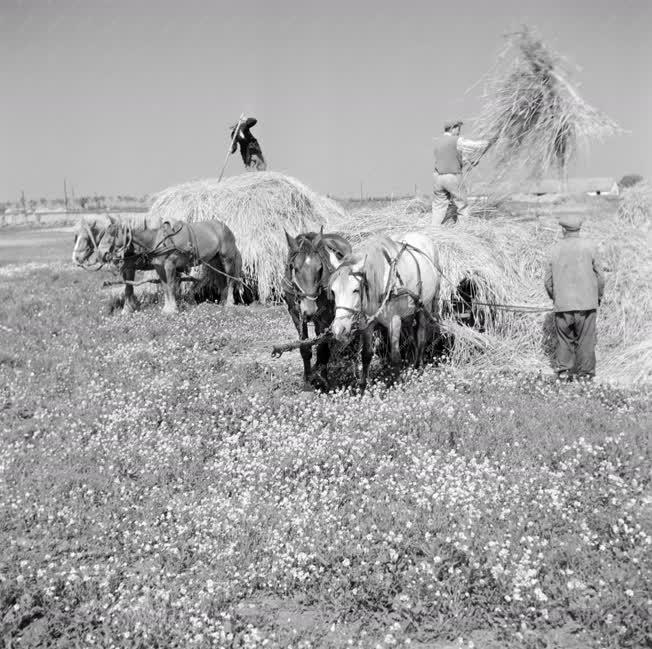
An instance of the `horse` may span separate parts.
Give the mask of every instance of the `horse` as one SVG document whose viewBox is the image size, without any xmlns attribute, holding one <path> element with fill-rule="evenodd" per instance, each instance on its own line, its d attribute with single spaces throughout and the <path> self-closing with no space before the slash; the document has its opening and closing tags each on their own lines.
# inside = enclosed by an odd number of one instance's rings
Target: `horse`
<svg viewBox="0 0 652 649">
<path fill-rule="evenodd" d="M 289 312 L 301 340 L 308 339 L 308 323 L 313 322 L 317 336 L 326 331 L 332 323 L 334 315 L 333 301 L 327 289 L 330 275 L 339 265 L 342 259 L 351 252 L 351 246 L 345 239 L 335 234 L 323 233 L 323 226 L 319 233 L 311 232 L 299 234 L 296 238 L 285 232 L 288 246 L 288 254 L 283 282 L 284 298 Z M 330 356 L 330 348 L 328 340 L 322 340 L 317 344 L 315 368 L 311 369 L 311 346 L 302 346 L 300 350 L 304 367 L 304 390 L 313 390 L 313 384 L 322 389 L 328 389 L 329 385 L 328 380 L 327 367 Z"/>
<path fill-rule="evenodd" d="M 112 223 L 126 221 L 134 222 L 137 218 L 141 220 L 147 218 L 142 216 L 112 216 L 106 215 L 83 215 L 76 230 L 72 255 L 73 264 L 89 270 L 99 270 L 104 264 L 97 256 L 99 245 L 107 229 Z M 134 294 L 133 282 L 136 270 L 144 271 L 153 269 L 150 265 L 139 263 L 129 263 L 124 266 L 121 273 L 125 286 L 123 312 L 129 312 L 138 309 L 138 302 Z"/>
<path fill-rule="evenodd" d="M 74 234 L 74 244 L 72 254 L 72 261 L 75 266 L 87 267 L 92 256 L 97 252 L 98 244 L 102 237 L 104 232 L 110 223 L 109 216 L 99 215 L 89 216 L 84 214 L 80 220 Z M 96 263 L 98 260 L 91 260 L 90 264 Z"/>
<path fill-rule="evenodd" d="M 146 222 L 138 229 L 128 223 L 113 221 L 107 229 L 98 246 L 98 258 L 104 262 L 111 260 L 120 264 L 122 270 L 133 267 L 152 269 L 156 271 L 164 288 L 164 313 L 176 313 L 178 309 L 176 299 L 177 273 L 204 264 L 223 278 L 220 288 L 221 301 L 227 305 L 234 305 L 234 284 L 241 281 L 241 255 L 236 245 L 235 236 L 224 222 L 217 220 L 188 223 L 179 221 L 173 222 L 163 222 L 160 228 L 148 228 Z"/>
<path fill-rule="evenodd" d="M 336 340 L 346 340 L 356 328 L 361 334 L 362 373 L 359 382 L 361 393 L 366 389 L 369 366 L 373 353 L 373 333 L 377 325 L 382 325 L 388 333 L 391 363 L 396 374 L 401 363 L 400 340 L 402 326 L 408 321 L 415 321 L 414 333 L 416 346 L 415 369 L 422 365 L 429 321 L 438 321 L 441 276 L 437 248 L 425 234 L 410 232 L 399 238 L 393 239 L 386 236 L 377 236 L 346 257 L 330 277 L 329 286 L 335 302 L 335 315 L 332 325 L 332 332 Z"/>
</svg>

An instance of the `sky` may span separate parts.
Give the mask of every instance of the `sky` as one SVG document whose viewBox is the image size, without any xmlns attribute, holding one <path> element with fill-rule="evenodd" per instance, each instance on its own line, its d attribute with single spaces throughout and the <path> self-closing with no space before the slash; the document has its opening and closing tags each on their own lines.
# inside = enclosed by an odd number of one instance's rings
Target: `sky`
<svg viewBox="0 0 652 649">
<path fill-rule="evenodd" d="M 595 145 L 572 174 L 620 178 L 626 172 L 652 177 L 652 37 L 652 0 L 468 0 L 463 3 L 434 0 L 248 0 L 244 2 L 215 0 L 0 0 L 0 147 L 0 200 L 17 200 L 23 190 L 28 198 L 63 196 L 64 177 L 78 195 L 147 194 L 189 180 L 219 176 L 229 144 L 229 128 L 243 112 L 260 120 L 252 131 L 259 140 L 270 169 L 292 175 L 320 192 L 342 197 L 405 194 L 430 190 L 432 142 L 447 119 L 465 119 L 465 135 L 473 137 L 471 120 L 481 109 L 478 82 L 496 60 L 506 33 L 526 24 L 536 28 L 547 43 L 582 68 L 577 75 L 582 96 L 630 132 Z M 226 175 L 243 173 L 240 155 L 229 157 Z"/>
</svg>

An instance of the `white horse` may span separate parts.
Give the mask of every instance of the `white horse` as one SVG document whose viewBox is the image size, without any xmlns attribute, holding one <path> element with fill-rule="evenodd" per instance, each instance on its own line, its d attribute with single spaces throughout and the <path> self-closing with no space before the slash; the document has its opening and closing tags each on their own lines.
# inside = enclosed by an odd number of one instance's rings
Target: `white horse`
<svg viewBox="0 0 652 649">
<path fill-rule="evenodd" d="M 397 370 L 401 360 L 399 344 L 402 325 L 408 319 L 415 321 L 416 354 L 415 368 L 422 364 L 429 319 L 438 320 L 438 307 L 441 278 L 437 248 L 429 237 L 421 233 L 412 232 L 395 239 L 384 236 L 375 237 L 345 257 L 341 264 L 331 277 L 330 286 L 335 302 L 335 315 L 331 331 L 337 340 L 346 340 L 356 328 L 362 335 L 362 375 L 360 381 L 361 392 L 366 386 L 369 366 L 373 353 L 373 333 L 377 323 L 385 327 L 389 335 L 392 365 Z"/>
<path fill-rule="evenodd" d="M 96 257 L 97 250 L 102 237 L 107 227 L 110 225 L 111 221 L 108 215 L 82 215 L 75 231 L 72 259 L 73 264 L 79 266 L 86 266 L 99 263 Z"/>
</svg>

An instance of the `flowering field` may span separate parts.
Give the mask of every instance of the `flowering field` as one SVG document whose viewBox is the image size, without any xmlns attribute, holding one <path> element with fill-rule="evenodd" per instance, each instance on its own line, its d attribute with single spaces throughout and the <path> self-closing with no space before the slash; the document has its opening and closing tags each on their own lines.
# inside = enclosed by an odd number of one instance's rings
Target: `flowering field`
<svg viewBox="0 0 652 649">
<path fill-rule="evenodd" d="M 294 338 L 289 318 L 282 308 L 187 306 L 177 317 L 163 318 L 156 304 L 132 316 L 107 315 L 98 276 L 51 262 L 33 266 L 0 266 L 0 643 L 8 647 L 433 647 L 645 647 L 652 642 L 650 623 L 650 392 L 620 390 L 604 385 L 561 385 L 528 373 L 472 373 L 444 366 L 410 374 L 390 389 L 379 383 L 362 398 L 344 390 L 326 395 L 300 393 L 301 363 L 297 353 L 271 360 L 269 344 Z"/>
</svg>

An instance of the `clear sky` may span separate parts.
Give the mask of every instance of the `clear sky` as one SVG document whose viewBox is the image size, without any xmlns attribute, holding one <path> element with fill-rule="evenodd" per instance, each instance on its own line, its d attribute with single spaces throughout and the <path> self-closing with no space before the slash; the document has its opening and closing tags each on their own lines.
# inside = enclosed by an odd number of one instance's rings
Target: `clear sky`
<svg viewBox="0 0 652 649">
<path fill-rule="evenodd" d="M 472 118 L 480 108 L 477 90 L 469 90 L 490 67 L 503 43 L 502 35 L 526 23 L 537 28 L 548 43 L 581 67 L 582 96 L 632 132 L 597 146 L 577 173 L 618 177 L 634 171 L 652 178 L 652 0 L 469 0 L 462 2 L 431 0 L 249 0 L 238 3 L 222 0 L 0 0 L 0 142 L 0 200 L 16 200 L 23 189 L 29 198 L 61 196 L 64 176 L 74 185 L 76 194 L 152 193 L 175 183 L 218 175 L 228 146 L 228 128 L 243 111 L 260 119 L 254 130 L 271 169 L 291 174 L 321 192 L 341 196 L 357 195 L 362 181 L 365 195 L 403 194 L 430 187 L 431 141 L 448 118 Z M 228 175 L 243 172 L 241 158 L 230 157 Z"/>
</svg>

